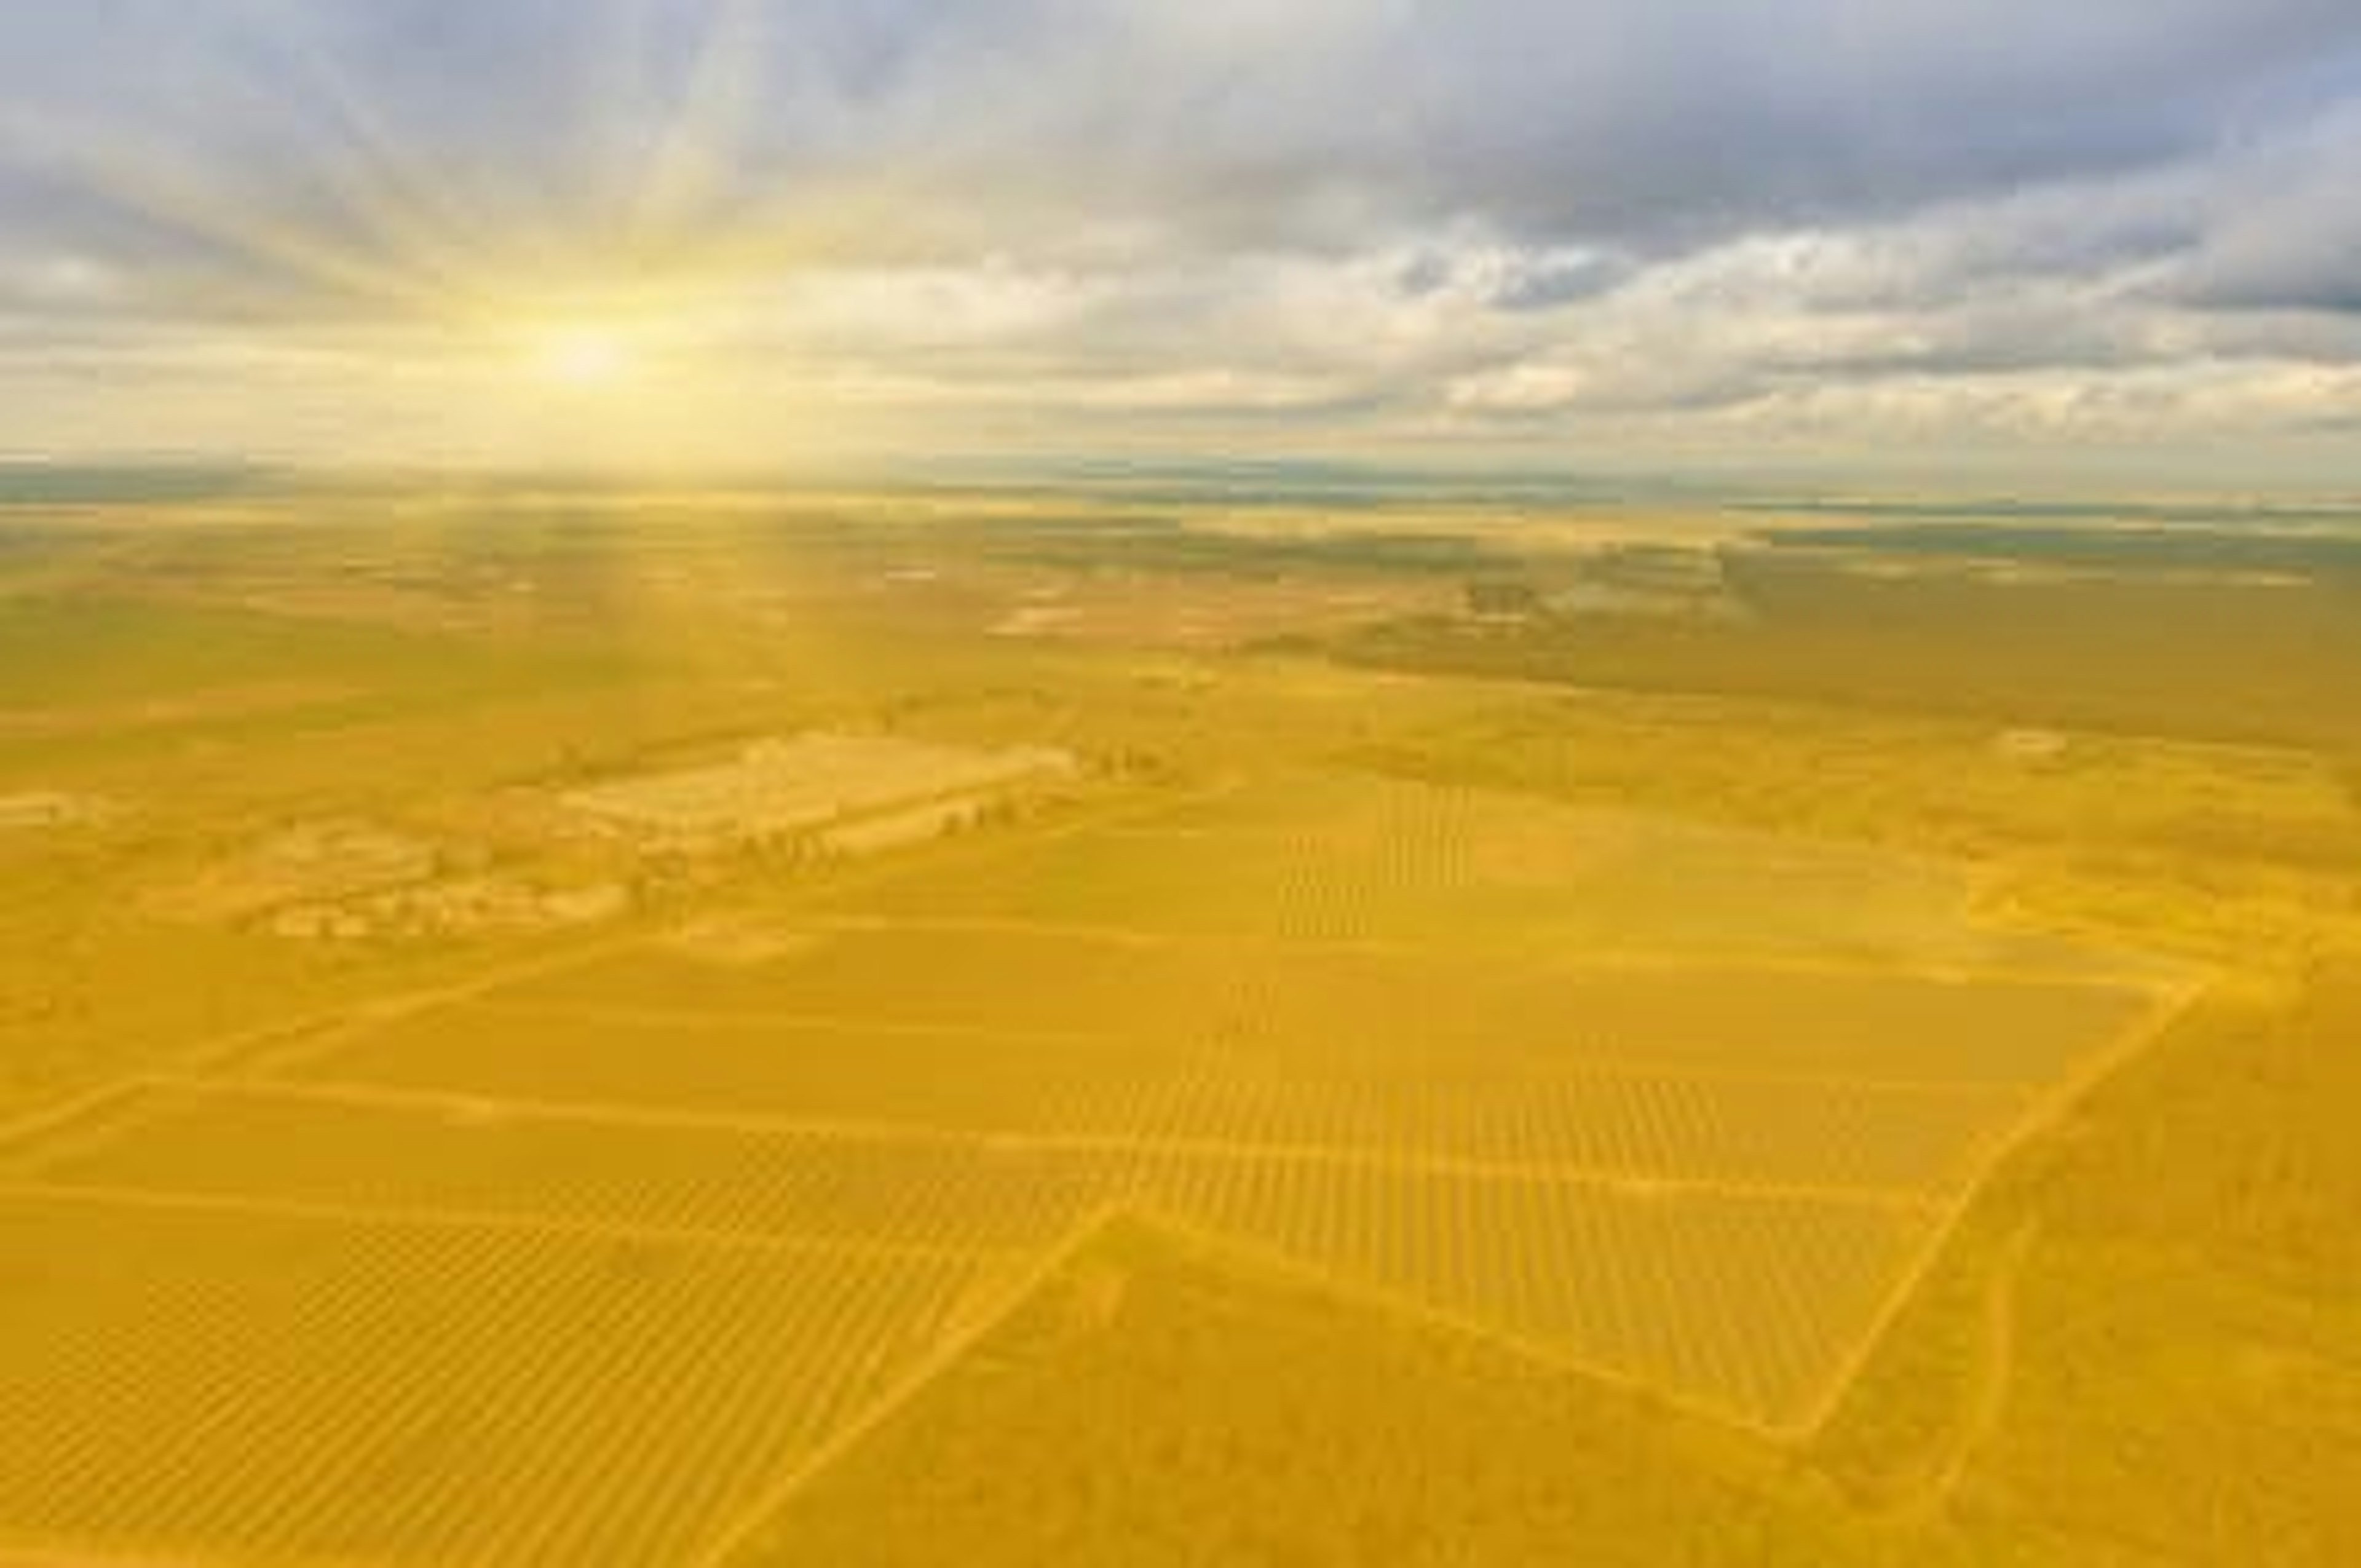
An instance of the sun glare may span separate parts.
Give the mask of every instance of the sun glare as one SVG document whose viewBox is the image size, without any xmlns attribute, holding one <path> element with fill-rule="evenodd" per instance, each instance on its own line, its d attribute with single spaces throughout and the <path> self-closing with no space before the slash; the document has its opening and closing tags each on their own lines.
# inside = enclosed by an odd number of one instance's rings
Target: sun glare
<svg viewBox="0 0 2361 1568">
<path fill-rule="evenodd" d="M 589 326 L 558 328 L 544 334 L 537 347 L 537 367 L 547 378 L 571 388 L 592 389 L 612 385 L 630 377 L 636 358 L 624 337 L 611 330 Z"/>
</svg>

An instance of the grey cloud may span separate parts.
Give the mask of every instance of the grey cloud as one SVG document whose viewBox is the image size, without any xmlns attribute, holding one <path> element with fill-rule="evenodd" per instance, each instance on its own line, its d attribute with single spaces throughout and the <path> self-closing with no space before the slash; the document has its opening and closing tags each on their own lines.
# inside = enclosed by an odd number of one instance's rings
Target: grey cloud
<svg viewBox="0 0 2361 1568">
<path fill-rule="evenodd" d="M 741 290 L 744 316 L 714 332 L 819 360 L 1059 383 L 1083 377 L 1210 387 L 1333 382 L 1335 414 L 1429 405 L 1529 420 L 1557 408 L 1724 409 L 1830 383 L 2125 372 L 2205 356 L 2352 362 L 2353 335 L 2317 321 L 2361 313 L 2361 7 L 2347 0 L 68 0 L 0 5 L 0 313 L 14 338 L 109 342 L 178 322 L 346 332 L 430 314 L 493 284 L 563 287 L 577 269 L 652 275 L 705 267 Z M 774 297 L 836 287 L 873 302 L 806 321 Z"/>
<path fill-rule="evenodd" d="M 1584 248 L 1532 250 L 1497 246 L 1456 247 L 1429 245 L 1418 248 L 1400 263 L 1394 276 L 1403 294 L 1413 299 L 1431 298 L 1455 291 L 1470 295 L 1491 308 L 1514 313 L 1549 311 L 1601 295 L 1634 275 L 1635 266 L 1628 257 Z"/>
<path fill-rule="evenodd" d="M 2215 171 L 2205 233 L 2169 288 L 2184 303 L 2216 309 L 2361 313 L 2361 96 L 2282 141 L 2247 150 Z"/>
<path fill-rule="evenodd" d="M 104 0 L 0 11 L 0 60 L 18 123 L 49 115 L 72 137 L 180 151 L 251 204 L 333 227 L 437 193 L 446 224 L 474 213 L 522 211 L 544 227 L 623 225 L 694 99 L 726 164 L 697 192 L 699 220 L 795 208 L 798 196 L 873 178 L 917 187 L 952 241 L 972 243 L 1016 219 L 1045 227 L 1132 218 L 1177 241 L 1247 247 L 1359 242 L 1372 231 L 1461 216 L 1546 242 L 1664 247 L 1759 228 L 1907 210 L 1938 199 L 2150 164 L 2199 150 L 2316 86 L 2323 59 L 2361 59 L 2361 15 L 2345 0 L 2081 0 L 2073 5 L 1896 0 L 1621 0 L 1571 5 L 1499 0 L 1312 0 L 1299 6 L 1136 0 Z"/>
</svg>

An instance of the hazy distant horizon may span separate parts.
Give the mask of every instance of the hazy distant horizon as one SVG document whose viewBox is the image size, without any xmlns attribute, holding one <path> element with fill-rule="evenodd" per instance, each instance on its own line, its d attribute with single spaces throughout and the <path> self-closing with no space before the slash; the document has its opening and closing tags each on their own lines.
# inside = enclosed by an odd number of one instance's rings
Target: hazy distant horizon
<svg viewBox="0 0 2361 1568">
<path fill-rule="evenodd" d="M 2280 477 L 2171 481 L 2150 476 L 2053 473 L 2040 478 L 1998 471 L 1847 471 L 1809 467 L 1715 470 L 1577 469 L 1525 465 L 1422 466 L 1333 459 L 972 455 L 812 467 L 721 466 L 689 472 L 625 466 L 362 464 L 189 454 L 145 454 L 74 457 L 0 454 L 0 523 L 10 510 L 54 505 L 221 500 L 311 491 L 385 493 L 443 488 L 627 494 L 1051 493 L 1190 504 L 1435 506 L 1577 511 L 1591 509 L 1749 510 L 2006 518 L 2116 513 L 2127 520 L 2231 521 L 2243 516 L 2361 522 L 2361 477 L 2344 483 Z"/>
</svg>

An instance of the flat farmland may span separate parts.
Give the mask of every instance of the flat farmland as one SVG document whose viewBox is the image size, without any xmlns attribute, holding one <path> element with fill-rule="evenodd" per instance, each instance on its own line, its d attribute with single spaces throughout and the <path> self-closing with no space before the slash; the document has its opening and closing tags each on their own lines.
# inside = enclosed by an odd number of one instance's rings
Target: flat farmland
<svg viewBox="0 0 2361 1568">
<path fill-rule="evenodd" d="M 47 1560 L 315 1562 L 674 1563 L 931 1343 L 974 1273 L 964 1262 L 788 1248 L 537 1235 L 458 1224 L 306 1215 L 165 1198 L 1 1191 L 0 1436 L 11 1461 L 0 1473 L 0 1552 Z"/>
<path fill-rule="evenodd" d="M 977 1255 L 1047 1247 L 1075 1224 L 1110 1186 L 1108 1173 L 1072 1153 L 907 1135 L 815 1133 L 723 1119 L 547 1112 L 495 1102 L 404 1093 L 177 1084 L 143 1090 L 98 1122 L 29 1148 L 13 1169 L 47 1186 L 289 1202 L 321 1208 L 544 1223 L 552 1232 L 742 1242 L 802 1241 L 860 1251 L 873 1247 L 910 1254 Z"/>
<path fill-rule="evenodd" d="M 2169 997 L 2140 961 L 1978 927 L 1957 872 L 1870 852 L 1340 777 L 1251 789 L 1113 828 L 1044 838 L 982 868 L 936 860 L 812 905 L 744 913 L 741 930 L 641 945 L 279 1054 L 238 1092 L 182 1088 L 50 1169 L 58 1181 L 251 1192 L 288 1184 L 326 1202 L 820 1236 L 892 1247 L 1037 1247 L 1106 1207 L 1149 1209 L 1326 1269 L 1340 1279 L 1760 1427 L 1790 1426 L 1817 1408 L 1991 1160 L 2057 1091 L 2158 1019 Z M 1669 911 L 1721 899 L 1788 950 L 1725 951 L 1719 916 L 1675 931 Z M 1666 921 L 1594 944 L 1565 933 L 1610 927 L 1636 883 L 1657 889 Z M 1150 916 L 1116 924 L 1075 874 L 1078 855 L 1126 890 L 1114 902 Z M 1199 902 L 1140 900 L 1137 887 L 1183 866 Z M 230 1177 L 248 1146 L 276 1151 L 248 1179 Z M 1356 855 L 1365 830 L 1394 858 Z"/>
<path fill-rule="evenodd" d="M 1565 1066 L 1621 1062 L 1763 1076 L 1797 1075 L 1912 1083 L 2039 1083 L 2067 1069 L 2100 1034 L 2138 1011 L 2142 990 L 2108 977 L 1911 971 L 1881 965 L 1586 961 L 1580 948 L 1549 960 L 1442 954 L 1410 947 L 1182 939 L 1061 927 L 972 926 L 918 918 L 906 924 L 814 930 L 773 960 L 715 965 L 653 948 L 535 979 L 482 1000 L 501 1020 L 759 1027 L 777 1024 L 1035 1041 L 1038 1050 L 1086 1051 L 1089 1041 L 1120 1038 L 1119 1058 L 1151 1062 L 1223 1047 L 1258 1062 L 1422 1077 L 1562 1070 Z M 418 1020 L 420 1035 L 468 1026 L 463 1015 Z"/>
<path fill-rule="evenodd" d="M 1700 823 L 1642 812 L 1580 807 L 1499 793 L 1339 774 L 1304 774 L 1264 782 L 1104 829 L 1063 837 L 1025 859 L 862 890 L 841 902 L 847 914 L 924 919 L 1092 925 L 1180 934 L 1413 943 L 1439 952 L 1798 959 L 2090 972 L 2101 955 L 1970 920 L 1973 884 L 1959 865 L 1875 850 Z"/>
<path fill-rule="evenodd" d="M 774 839 L 914 803 L 980 800 L 1024 781 L 1070 773 L 1074 761 L 1064 753 L 1035 749 L 993 753 L 928 744 L 892 737 L 815 734 L 754 743 L 731 761 L 668 773 L 613 781 L 569 794 L 562 803 L 568 808 L 626 833 L 691 842 Z"/>
<path fill-rule="evenodd" d="M 1538 1165 L 1422 1165 L 1376 1154 L 1152 1141 L 1015 1140 L 764 1130 L 752 1124 L 511 1110 L 496 1115 L 465 1101 L 343 1091 L 158 1088 L 20 1169 L 43 1190 L 331 1216 L 391 1217 L 618 1245 L 810 1245 L 814 1285 L 840 1255 L 851 1290 L 878 1258 L 1005 1269 L 1111 1209 L 1148 1211 L 1251 1244 L 1545 1356 L 1640 1381 L 1722 1409 L 1774 1415 L 1804 1399 L 1867 1321 L 1935 1211 L 1930 1200 L 1873 1189 L 1795 1192 L 1697 1179 L 1655 1181 Z"/>
<path fill-rule="evenodd" d="M 135 1079 L 0 1148 L 0 1442 L 34 1459 L 0 1478 L 1 1545 L 27 1551 L 291 1561 L 679 1563 L 736 1538 L 790 1478 L 957 1356 L 1010 1295 L 1109 1212 L 1155 1214 L 1430 1323 L 1764 1433 L 1804 1431 L 1829 1407 L 2001 1150 L 2176 1002 L 2160 968 L 1977 924 L 1966 876 L 1928 861 L 1342 776 L 1296 779 L 960 853 L 923 850 L 820 895 L 756 897 L 415 1002 L 356 1011 L 175 1073 Z"/>
<path fill-rule="evenodd" d="M 1262 1036 L 1263 1050 L 1213 1031 L 1193 1044 L 1186 1034 L 975 1034 L 946 1026 L 892 1029 L 639 1014 L 627 1019 L 522 1010 L 430 1014 L 290 1067 L 310 1080 L 588 1108 L 615 1104 L 820 1130 L 890 1129 L 1016 1145 L 1205 1146 L 1307 1151 L 1400 1161 L 1577 1168 L 1616 1178 L 1947 1191 L 1967 1176 L 1984 1140 L 2028 1104 L 2034 1080 L 1848 1078 L 1816 1061 L 1783 1069 L 1704 1067 L 1670 1016 L 1652 1058 L 1647 1036 L 1617 1035 L 1613 1055 L 1570 1046 L 1555 1059 L 1526 1052 L 1440 1068 L 1422 1049 L 1388 1058 L 1374 1023 L 1362 1052 L 1325 1051 L 1323 1040 Z M 2138 1016 L 2125 998 L 2074 1014 L 2098 1030 Z M 1655 991 L 1669 1003 L 1687 993 L 1660 981 Z M 1590 998 L 1577 987 L 1557 999 L 1576 1007 Z"/>
<path fill-rule="evenodd" d="M 1543 550 L 1539 491 L 1439 512 L 1411 493 L 1270 511 L 1252 466 L 1195 502 L 1129 463 L 1107 493 L 649 496 L 623 487 L 318 486 L 227 507 L 0 510 L 0 1563 L 11 1568 L 925 1568 L 1071 1563 L 1803 1564 L 2361 1562 L 2322 1498 L 2356 1494 L 2356 1011 L 2340 988 L 2361 906 L 2361 729 L 2271 696 L 2318 679 L 2361 584 L 2349 524 L 2235 500 L 2049 525 L 2016 509 L 1896 538 L 1839 504 L 1801 541 L 1787 511 L 1667 498 L 1635 548 L 1599 546 L 1587 511 Z"/>
</svg>

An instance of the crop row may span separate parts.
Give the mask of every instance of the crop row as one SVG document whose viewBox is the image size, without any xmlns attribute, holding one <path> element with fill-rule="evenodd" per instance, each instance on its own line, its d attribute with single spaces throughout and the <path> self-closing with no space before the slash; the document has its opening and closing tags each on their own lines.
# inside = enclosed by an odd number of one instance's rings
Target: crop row
<svg viewBox="0 0 2361 1568">
<path fill-rule="evenodd" d="M 780 1470 L 830 1433 L 938 1333 L 973 1271 L 957 1263 L 525 1236 L 441 1224 L 347 1223 L 19 1192 L 0 1200 L 0 1264 L 21 1284 L 0 1299 L 0 1519 L 19 1542 L 66 1551 L 401 1562 L 663 1563 L 677 1562 Z"/>
<path fill-rule="evenodd" d="M 1804 1400 L 1859 1338 L 1932 1215 L 1923 1207 L 1551 1174 L 1545 1169 L 1422 1167 L 1320 1152 L 858 1135 L 618 1123 L 519 1113 L 456 1118 L 433 1102 L 306 1101 L 302 1095 L 195 1093 L 170 1113 L 148 1115 L 113 1145 L 87 1145 L 47 1168 L 42 1179 L 82 1187 L 266 1204 L 294 1201 L 366 1214 L 467 1216 L 578 1234 L 585 1226 L 741 1235 L 751 1245 L 829 1245 L 865 1268 L 873 1256 L 1038 1252 L 1091 1212 L 1112 1205 L 1148 1209 L 1280 1252 L 1318 1269 L 1576 1360 L 1612 1369 L 1762 1420 L 1775 1420 Z"/>
</svg>

